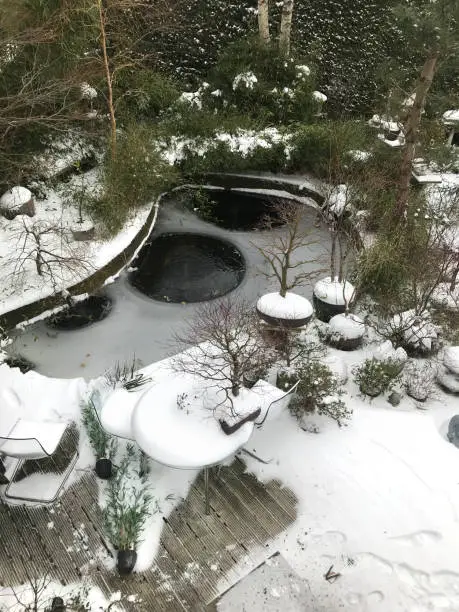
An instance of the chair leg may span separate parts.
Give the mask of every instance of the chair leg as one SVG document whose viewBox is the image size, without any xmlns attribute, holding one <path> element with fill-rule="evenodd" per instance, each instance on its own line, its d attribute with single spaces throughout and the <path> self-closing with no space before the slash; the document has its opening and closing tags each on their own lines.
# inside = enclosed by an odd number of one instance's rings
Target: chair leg
<svg viewBox="0 0 459 612">
<path fill-rule="evenodd" d="M 24 460 L 19 461 L 16 467 L 4 494 L 7 499 L 29 502 L 48 504 L 53 503 L 58 498 L 61 491 L 70 476 L 79 457 L 78 449 L 73 456 L 63 475 L 63 477 L 55 494 L 51 499 L 20 496 L 9 493 L 10 488 L 14 485 L 15 477 L 24 462 Z"/>
<path fill-rule="evenodd" d="M 207 467 L 205 468 L 204 469 L 204 477 L 205 499 L 205 513 L 206 515 L 210 515 L 210 511 L 209 490 L 209 469 L 211 469 Z"/>
</svg>

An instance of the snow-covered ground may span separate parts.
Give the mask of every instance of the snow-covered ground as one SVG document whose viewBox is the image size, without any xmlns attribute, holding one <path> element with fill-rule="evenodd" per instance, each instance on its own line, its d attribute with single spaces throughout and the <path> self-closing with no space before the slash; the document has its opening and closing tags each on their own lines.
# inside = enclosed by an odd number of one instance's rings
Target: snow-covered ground
<svg viewBox="0 0 459 612">
<path fill-rule="evenodd" d="M 74 241 L 71 228 L 86 229 L 85 225 L 77 223 L 79 217 L 78 208 L 69 196 L 70 190 L 91 193 L 98 188 L 97 170 L 93 170 L 83 175 L 77 175 L 66 185 L 47 189 L 45 198 L 35 198 L 35 216 L 18 215 L 10 221 L 0 215 L 0 268 L 1 272 L 0 293 L 0 315 L 65 289 L 89 276 L 108 263 L 131 243 L 145 222 L 151 209 L 151 202 L 146 205 L 127 221 L 122 231 L 111 239 L 96 238 L 89 241 Z M 50 262 L 50 266 L 42 265 L 43 275 L 37 273 L 37 252 L 43 249 L 43 262 Z M 58 263 L 57 258 L 63 258 L 64 262 Z M 38 236 L 40 248 L 34 235 Z M 85 216 L 86 225 L 89 219 Z"/>
<path fill-rule="evenodd" d="M 248 469 L 262 480 L 277 478 L 293 490 L 299 500 L 297 520 L 263 550 L 255 550 L 252 557 L 261 561 L 278 550 L 305 581 L 316 612 L 332 612 L 343 609 L 358 612 L 429 612 L 433 610 L 456 611 L 459 607 L 459 491 L 458 487 L 459 451 L 445 437 L 448 420 L 459 408 L 457 396 L 449 396 L 439 390 L 422 406 L 406 396 L 396 409 L 383 398 L 368 401 L 361 398 L 351 376 L 343 399 L 355 411 L 348 426 L 341 428 L 324 417 L 309 416 L 307 432 L 286 411 L 270 420 L 252 436 L 246 448 L 269 461 L 267 466 L 247 457 Z M 80 397 L 87 391 L 84 381 L 50 379 L 32 372 L 25 375 L 1 365 L 0 372 L 2 387 L 10 387 L 21 400 L 19 413 L 36 418 L 78 418 Z M 181 496 L 185 496 L 196 474 L 195 470 L 179 471 L 154 465 L 149 480 L 155 498 L 166 516 Z M 158 544 L 162 521 L 160 514 L 154 514 L 148 521 L 139 553 L 138 571 L 153 563 Z M 347 353 L 328 348 L 328 354 L 346 363 L 349 371 L 376 348 L 368 344 L 363 349 Z M 90 467 L 94 461 L 83 433 L 78 468 Z M 232 582 L 245 576 L 249 568 L 244 560 L 231 573 Z M 331 566 L 340 576 L 330 583 L 323 578 Z"/>
</svg>

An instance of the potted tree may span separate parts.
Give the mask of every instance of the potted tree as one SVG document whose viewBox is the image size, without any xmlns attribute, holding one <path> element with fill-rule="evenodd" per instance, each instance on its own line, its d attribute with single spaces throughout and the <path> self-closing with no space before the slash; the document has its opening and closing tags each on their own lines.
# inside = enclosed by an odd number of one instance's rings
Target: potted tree
<svg viewBox="0 0 459 612">
<path fill-rule="evenodd" d="M 106 503 L 104 510 L 104 523 L 109 538 L 117 553 L 117 568 L 120 575 L 127 575 L 133 571 L 137 560 L 137 549 L 146 521 L 150 514 L 150 503 L 152 499 L 148 492 L 146 476 L 139 476 L 138 467 L 140 458 L 136 457 L 137 451 L 131 443 L 126 446 L 126 453 L 122 459 L 114 477 L 109 481 Z"/>
<path fill-rule="evenodd" d="M 324 215 L 329 227 L 331 244 L 330 253 L 330 276 L 323 278 L 315 284 L 313 294 L 313 302 L 316 315 L 321 321 L 328 322 L 336 315 L 348 312 L 355 296 L 355 288 L 346 278 L 346 266 L 352 247 L 352 238 L 346 230 L 345 217 L 350 206 L 351 190 L 347 185 L 341 184 L 331 188 L 326 200 L 326 205 L 324 209 Z"/>
<path fill-rule="evenodd" d="M 93 393 L 82 409 L 82 419 L 88 435 L 89 441 L 94 451 L 96 458 L 95 470 L 98 477 L 102 479 L 109 479 L 112 474 L 112 459 L 116 452 L 117 448 L 117 442 L 115 438 L 107 433 L 102 427 L 97 412 L 96 404 L 98 393 Z"/>
<path fill-rule="evenodd" d="M 301 255 L 306 247 L 314 242 L 310 229 L 304 226 L 301 203 L 288 201 L 281 201 L 275 205 L 275 222 L 284 226 L 284 231 L 280 232 L 270 231 L 266 233 L 266 243 L 261 246 L 254 245 L 267 264 L 267 271 L 262 273 L 267 277 L 274 280 L 278 283 L 278 291 L 261 296 L 256 305 L 257 312 L 261 319 L 273 326 L 285 328 L 291 328 L 300 327 L 308 323 L 312 316 L 313 310 L 311 303 L 304 297 L 291 291 L 309 280 L 317 273 L 310 270 L 311 260 Z M 261 230 L 272 230 L 273 217 L 264 218 Z"/>
</svg>

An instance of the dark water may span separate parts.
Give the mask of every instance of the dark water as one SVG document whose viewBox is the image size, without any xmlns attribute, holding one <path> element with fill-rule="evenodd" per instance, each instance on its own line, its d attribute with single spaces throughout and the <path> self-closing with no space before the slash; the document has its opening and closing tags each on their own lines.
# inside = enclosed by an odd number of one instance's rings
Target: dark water
<svg viewBox="0 0 459 612">
<path fill-rule="evenodd" d="M 220 297 L 237 287 L 242 281 L 245 271 L 244 259 L 235 246 L 226 241 L 202 234 L 180 233 L 165 233 L 145 245 L 134 265 L 137 269 L 131 273 L 129 279 L 132 285 L 148 296 L 157 300 L 172 302 L 200 302 Z"/>
<path fill-rule="evenodd" d="M 46 321 L 47 325 L 53 328 L 61 330 L 69 330 L 80 329 L 105 318 L 110 313 L 112 306 L 111 299 L 105 295 L 100 296 L 91 296 L 69 308 L 49 317 Z"/>
<path fill-rule="evenodd" d="M 264 194 L 249 194 L 227 190 L 222 191 L 216 190 L 204 190 L 209 199 L 209 201 L 202 212 L 198 204 L 196 213 L 200 216 L 220 227 L 231 230 L 244 231 L 251 231 L 260 227 L 263 221 L 266 217 L 270 218 L 273 226 L 280 225 L 278 217 L 275 209 L 280 200 L 278 198 Z M 204 211 L 204 215 L 200 214 Z"/>
</svg>

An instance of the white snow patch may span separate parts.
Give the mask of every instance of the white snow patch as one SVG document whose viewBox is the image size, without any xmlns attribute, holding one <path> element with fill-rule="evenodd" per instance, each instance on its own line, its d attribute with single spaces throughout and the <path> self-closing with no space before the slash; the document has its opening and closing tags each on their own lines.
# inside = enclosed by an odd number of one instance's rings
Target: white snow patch
<svg viewBox="0 0 459 612">
<path fill-rule="evenodd" d="M 237 90 L 241 85 L 248 89 L 253 89 L 254 85 L 258 82 L 256 75 L 251 71 L 246 71 L 248 72 L 241 73 L 235 76 L 232 85 L 233 90 Z"/>
<path fill-rule="evenodd" d="M 351 302 L 354 296 L 355 290 L 354 286 L 348 281 L 339 282 L 338 277 L 337 277 L 332 281 L 331 277 L 327 277 L 315 283 L 314 290 L 314 294 L 321 300 L 326 303 L 334 305 L 344 305 Z"/>
<path fill-rule="evenodd" d="M 313 98 L 317 101 L 321 103 L 323 103 L 327 101 L 327 96 L 321 92 L 316 90 L 312 94 Z"/>
<path fill-rule="evenodd" d="M 5 208 L 3 209 L 13 210 L 20 207 L 30 201 L 32 197 L 32 194 L 30 190 L 24 187 L 20 186 L 14 186 L 2 195 L 0 199 L 0 207 Z"/>
<path fill-rule="evenodd" d="M 278 292 L 273 292 L 260 297 L 257 303 L 257 309 L 262 313 L 273 318 L 294 319 L 302 319 L 312 316 L 313 308 L 309 300 L 297 294 L 291 292 L 287 292 L 286 296 L 282 297 Z"/>
</svg>

